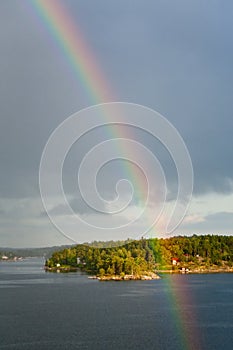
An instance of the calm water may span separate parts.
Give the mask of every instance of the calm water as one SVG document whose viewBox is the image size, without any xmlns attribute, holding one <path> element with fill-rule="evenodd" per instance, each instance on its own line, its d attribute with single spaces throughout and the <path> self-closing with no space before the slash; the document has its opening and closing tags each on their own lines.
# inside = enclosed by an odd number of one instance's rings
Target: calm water
<svg viewBox="0 0 233 350">
<path fill-rule="evenodd" d="M 42 266 L 44 262 L 40 259 L 30 259 L 20 262 L 0 262 L 0 349 L 102 349 L 153 349 L 164 350 L 195 349 L 211 350 L 220 349 L 229 350 L 233 349 L 233 274 L 197 275 L 180 275 L 166 276 L 159 280 L 154 281 L 102 282 L 88 279 L 86 275 L 76 273 L 62 274 L 45 273 Z"/>
</svg>

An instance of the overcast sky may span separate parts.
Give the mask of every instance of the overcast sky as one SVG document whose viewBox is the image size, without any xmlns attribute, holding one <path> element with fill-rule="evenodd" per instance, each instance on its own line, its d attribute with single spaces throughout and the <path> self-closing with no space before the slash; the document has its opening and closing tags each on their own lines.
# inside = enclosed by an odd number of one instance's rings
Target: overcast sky
<svg viewBox="0 0 233 350">
<path fill-rule="evenodd" d="M 139 104 L 156 110 L 169 120 L 181 134 L 190 153 L 194 172 L 194 189 L 193 198 L 186 218 L 174 234 L 193 234 L 210 233 L 233 234 L 233 164 L 232 160 L 233 142 L 232 134 L 233 128 L 233 36 L 233 4 L 231 0 L 220 1 L 184 0 L 153 0 L 141 1 L 120 0 L 116 1 L 102 0 L 96 1 L 61 0 L 72 21 L 77 25 L 101 70 L 103 76 L 115 93 L 114 100 Z M 0 247 L 10 247 L 46 246 L 72 243 L 53 226 L 44 210 L 39 193 L 39 167 L 42 151 L 50 135 L 59 124 L 72 114 L 93 104 L 78 77 L 72 74 L 65 53 L 59 48 L 44 22 L 37 18 L 29 1 L 0 1 L 0 155 L 1 172 L 0 191 Z M 89 210 L 75 193 L 77 166 L 82 157 L 101 137 L 98 133 L 74 148 L 67 157 L 64 181 L 64 187 L 75 211 L 81 215 Z M 174 168 L 164 151 L 148 137 L 135 131 L 133 138 L 144 143 L 146 147 L 157 151 L 170 186 L 176 182 Z M 115 182 L 123 173 L 124 165 L 114 163 L 111 169 L 106 169 L 107 179 L 100 176 L 99 183 L 105 197 L 110 196 Z M 116 239 L 123 237 L 99 236 L 81 231 L 79 240 Z M 53 210 L 64 219 L 63 207 L 58 204 Z M 137 201 L 131 204 L 131 210 L 137 212 Z M 96 220 L 104 220 L 103 216 L 98 216 Z"/>
</svg>

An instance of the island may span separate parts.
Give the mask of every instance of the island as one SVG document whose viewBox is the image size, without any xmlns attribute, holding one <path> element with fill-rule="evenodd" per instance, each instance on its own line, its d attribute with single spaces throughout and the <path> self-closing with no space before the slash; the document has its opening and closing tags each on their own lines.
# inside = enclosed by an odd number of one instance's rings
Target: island
<svg viewBox="0 0 233 350">
<path fill-rule="evenodd" d="M 131 280 L 148 280 L 159 279 L 161 273 L 200 273 L 233 272 L 233 236 L 209 235 L 194 235 L 192 236 L 178 236 L 166 238 L 154 238 L 135 240 L 103 242 L 96 242 L 81 244 L 53 252 L 50 258 L 46 260 L 45 267 L 45 271 L 58 272 L 67 272 L 80 270 L 90 274 L 89 278 L 95 278 L 101 281 L 105 281 L 112 280 L 116 281 Z"/>
</svg>

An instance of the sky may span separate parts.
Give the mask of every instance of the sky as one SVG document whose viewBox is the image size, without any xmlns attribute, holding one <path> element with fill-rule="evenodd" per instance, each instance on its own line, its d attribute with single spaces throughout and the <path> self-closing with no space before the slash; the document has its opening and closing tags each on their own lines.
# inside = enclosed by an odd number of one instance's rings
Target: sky
<svg viewBox="0 0 233 350">
<path fill-rule="evenodd" d="M 233 6 L 232 1 L 170 0 L 138 0 L 100 1 L 58 0 L 68 14 L 69 21 L 82 38 L 91 53 L 92 61 L 96 63 L 104 80 L 114 93 L 112 98 L 99 99 L 98 103 L 117 101 L 142 105 L 159 112 L 178 130 L 186 145 L 192 161 L 194 176 L 193 196 L 185 218 L 181 224 L 172 234 L 233 234 L 233 170 L 232 153 L 233 107 L 232 103 L 233 87 L 233 24 L 232 20 Z M 55 37 L 36 9 L 35 1 L 0 1 L 0 167 L 0 247 L 39 247 L 74 243 L 52 224 L 42 204 L 39 187 L 39 168 L 43 149 L 52 132 L 71 115 L 95 104 L 79 76 L 73 71 L 66 52 L 58 44 Z M 69 202 L 76 214 L 99 223 L 110 225 L 120 219 L 116 217 L 90 211 L 77 190 L 77 172 L 82 158 L 99 142 L 108 140 L 110 133 L 107 126 L 92 133 L 73 146 L 64 162 L 64 190 Z M 177 188 L 177 176 L 174 163 L 159 142 L 144 132 L 131 128 L 126 133 L 149 149 L 157 156 L 166 176 L 169 196 L 166 200 L 168 210 L 174 204 Z M 116 194 L 115 184 L 125 175 L 125 160 L 116 160 L 101 170 L 96 180 L 103 198 L 112 200 Z M 123 235 L 115 236 L 105 229 L 102 235 L 81 225 L 77 229 L 76 241 L 106 240 L 128 238 Z M 60 221 L 66 221 L 68 231 L 73 219 L 65 214 L 65 210 L 59 200 L 50 209 Z M 122 222 L 138 213 L 141 204 L 136 197 L 131 203 L 126 215 L 121 215 Z M 140 197 L 142 189 L 132 175 L 143 176 L 138 168 L 131 166 L 131 181 Z M 157 225 L 151 235 L 163 237 L 163 233 Z M 159 201 L 155 190 L 154 205 L 156 209 Z M 92 83 L 98 87 L 98 81 L 91 77 Z M 152 204 L 149 215 L 153 215 L 154 208 Z M 127 198 L 129 188 L 124 191 Z"/>
</svg>

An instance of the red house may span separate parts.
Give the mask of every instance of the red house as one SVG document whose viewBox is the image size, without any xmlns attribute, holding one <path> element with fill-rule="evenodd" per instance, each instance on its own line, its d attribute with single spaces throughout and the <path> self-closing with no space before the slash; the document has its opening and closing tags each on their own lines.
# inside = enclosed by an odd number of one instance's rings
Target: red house
<svg viewBox="0 0 233 350">
<path fill-rule="evenodd" d="M 174 265 L 174 266 L 178 264 L 179 260 L 180 259 L 174 257 L 170 260 L 172 261 L 172 265 Z"/>
</svg>

